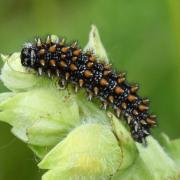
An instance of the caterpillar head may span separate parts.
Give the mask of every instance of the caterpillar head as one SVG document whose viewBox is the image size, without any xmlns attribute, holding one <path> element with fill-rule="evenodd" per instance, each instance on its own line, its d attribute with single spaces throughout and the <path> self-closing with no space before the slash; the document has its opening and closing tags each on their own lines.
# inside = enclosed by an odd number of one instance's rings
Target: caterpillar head
<svg viewBox="0 0 180 180">
<path fill-rule="evenodd" d="M 21 52 L 21 62 L 23 66 L 28 67 L 33 67 L 35 62 L 36 54 L 35 56 L 35 51 L 31 43 L 26 43 L 24 46 L 24 47 Z"/>
</svg>

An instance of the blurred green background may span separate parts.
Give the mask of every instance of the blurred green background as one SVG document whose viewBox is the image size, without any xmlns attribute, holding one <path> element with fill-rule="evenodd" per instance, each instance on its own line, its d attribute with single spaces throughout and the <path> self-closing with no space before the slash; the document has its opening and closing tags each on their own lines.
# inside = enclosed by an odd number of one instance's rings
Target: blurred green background
<svg viewBox="0 0 180 180">
<path fill-rule="evenodd" d="M 78 0 L 74 1 L 58 0 L 45 1 L 39 0 L 0 0 L 0 53 L 11 53 L 16 51 L 20 51 L 24 42 L 33 40 L 34 36 L 39 35 L 44 37 L 48 34 L 56 34 L 60 36 L 66 37 L 69 41 L 77 39 L 82 47 L 87 43 L 91 23 L 97 25 L 103 42 L 109 56 L 110 61 L 120 70 L 124 70 L 128 72 L 128 78 L 130 82 L 137 82 L 141 85 L 140 94 L 146 95 L 150 98 L 152 112 L 158 115 L 159 127 L 153 132 L 158 139 L 159 132 L 165 132 L 172 138 L 180 137 L 180 92 L 180 1 L 178 0 L 116 0 L 112 1 L 108 0 L 90 0 L 92 1 Z M 37 160 L 28 147 L 10 133 L 10 126 L 4 123 L 0 122 L 0 180 L 36 180 L 40 179 L 41 173 L 36 166 Z M 0 83 L 0 88 L 1 92 L 6 89 Z"/>
</svg>

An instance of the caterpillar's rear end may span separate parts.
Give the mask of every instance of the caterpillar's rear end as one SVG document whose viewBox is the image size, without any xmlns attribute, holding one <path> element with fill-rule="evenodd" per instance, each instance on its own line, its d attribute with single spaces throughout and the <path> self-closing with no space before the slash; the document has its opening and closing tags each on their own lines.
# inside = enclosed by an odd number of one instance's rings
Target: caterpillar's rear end
<svg viewBox="0 0 180 180">
<path fill-rule="evenodd" d="M 150 133 L 150 128 L 156 125 L 156 115 L 150 115 L 148 111 L 149 109 L 149 99 L 144 99 L 138 96 L 137 92 L 139 88 L 137 84 L 130 85 L 130 84 L 126 82 L 125 73 L 118 73 L 113 70 L 110 64 L 107 64 L 99 62 L 96 56 L 91 52 L 84 52 L 80 50 L 77 46 L 76 42 L 72 43 L 69 47 L 64 41 L 64 39 L 56 43 L 51 41 L 51 37 L 48 35 L 46 42 L 42 42 L 39 37 L 35 44 L 28 44 L 22 49 L 21 54 L 21 62 L 23 66 L 27 67 L 32 68 L 37 71 L 39 75 L 46 74 L 50 77 L 53 76 L 60 77 L 61 81 L 61 85 L 65 86 L 66 83 L 70 83 L 75 84 L 75 90 L 82 88 L 86 88 L 89 94 L 88 99 L 91 100 L 93 96 L 101 101 L 105 110 L 107 107 L 111 107 L 114 111 L 117 117 L 123 116 L 130 128 L 132 136 L 134 140 L 140 143 L 145 143 L 145 139 Z"/>
</svg>

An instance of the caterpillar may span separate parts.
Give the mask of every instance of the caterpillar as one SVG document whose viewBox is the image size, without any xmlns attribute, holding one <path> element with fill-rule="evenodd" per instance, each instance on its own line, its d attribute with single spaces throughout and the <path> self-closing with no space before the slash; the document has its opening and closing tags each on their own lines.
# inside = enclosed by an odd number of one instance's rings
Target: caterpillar
<svg viewBox="0 0 180 180">
<path fill-rule="evenodd" d="M 150 129 L 156 125 L 156 115 L 149 115 L 149 99 L 145 98 L 141 98 L 137 93 L 139 88 L 138 84 L 129 84 L 126 80 L 126 74 L 123 72 L 118 73 L 112 68 L 111 64 L 104 63 L 99 61 L 98 57 L 91 51 L 82 51 L 78 46 L 76 41 L 68 45 L 63 38 L 57 42 L 53 42 L 49 34 L 44 42 L 39 38 L 37 38 L 35 44 L 27 43 L 23 48 L 21 52 L 21 64 L 25 67 L 34 69 L 40 76 L 44 74 L 50 77 L 54 76 L 59 78 L 59 85 L 65 87 L 66 84 L 70 83 L 75 84 L 75 92 L 80 88 L 85 88 L 88 93 L 88 99 L 90 100 L 94 97 L 101 101 L 103 109 L 108 109 L 106 108 L 111 107 L 115 114 L 118 118 L 123 117 L 129 126 L 130 128 L 131 135 L 136 142 L 142 143 L 146 143 L 146 137 L 151 134 Z"/>
</svg>

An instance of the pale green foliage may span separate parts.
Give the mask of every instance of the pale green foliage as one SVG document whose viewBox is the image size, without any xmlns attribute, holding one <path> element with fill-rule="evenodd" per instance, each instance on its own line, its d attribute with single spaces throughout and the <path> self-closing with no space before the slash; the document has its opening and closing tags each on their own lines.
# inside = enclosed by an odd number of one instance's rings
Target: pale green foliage
<svg viewBox="0 0 180 180">
<path fill-rule="evenodd" d="M 0 94 L 0 120 L 9 123 L 12 127 L 12 133 L 26 143 L 36 154 L 42 161 L 38 164 L 39 168 L 48 170 L 42 177 L 43 180 L 75 179 L 85 179 L 89 180 L 96 179 L 134 179 L 142 180 L 147 179 L 151 180 L 168 179 L 179 179 L 180 163 L 180 140 L 176 140 L 170 141 L 168 137 L 164 135 L 160 145 L 156 140 L 151 137 L 147 138 L 148 147 L 134 142 L 129 132 L 122 122 L 117 119 L 111 112 L 107 113 L 99 109 L 95 103 L 89 102 L 85 98 L 83 89 L 80 93 L 75 94 L 71 86 L 64 90 L 59 89 L 57 83 L 57 79 L 51 80 L 45 77 L 37 77 L 34 71 L 30 71 L 21 66 L 20 59 L 20 53 L 15 53 L 10 56 L 1 55 L 4 63 L 1 74 L 1 78 L 4 84 L 12 92 L 7 92 Z M 90 39 L 85 49 L 91 49 L 98 55 L 101 60 L 109 62 L 104 48 L 100 40 L 96 27 L 92 25 L 92 30 L 90 33 Z M 53 35 L 53 40 L 56 41 L 57 37 Z"/>
<path fill-rule="evenodd" d="M 85 177 L 107 177 L 116 172 L 119 166 L 121 161 L 122 161 L 121 150 L 115 137 L 111 131 L 107 126 L 95 123 L 89 123 L 81 125 L 74 130 L 62 141 L 46 155 L 39 165 L 40 168 L 51 169 L 44 177 L 44 179 L 48 179 L 48 177 L 52 175 L 56 175 L 57 180 L 61 174 L 61 171 L 69 170 L 72 177 L 78 176 Z M 56 171 L 56 167 L 58 167 L 58 172 Z M 111 153 L 111 159 L 109 157 Z"/>
<path fill-rule="evenodd" d="M 1 79 L 6 87 L 12 91 L 20 91 L 27 90 L 33 87 L 39 80 L 35 77 L 33 73 L 27 72 L 25 68 L 23 67 L 22 67 L 20 59 L 19 60 L 20 53 L 13 53 L 12 55 L 8 55 L 6 56 L 2 55 L 1 57 L 5 63 L 4 64 L 3 68 L 1 70 Z"/>
<path fill-rule="evenodd" d="M 89 36 L 89 40 L 87 44 L 84 49 L 85 50 L 93 50 L 93 51 L 99 58 L 99 60 L 107 63 L 109 62 L 107 54 L 105 49 L 102 43 L 99 35 L 98 30 L 95 25 L 92 25 L 91 30 Z"/>
</svg>

